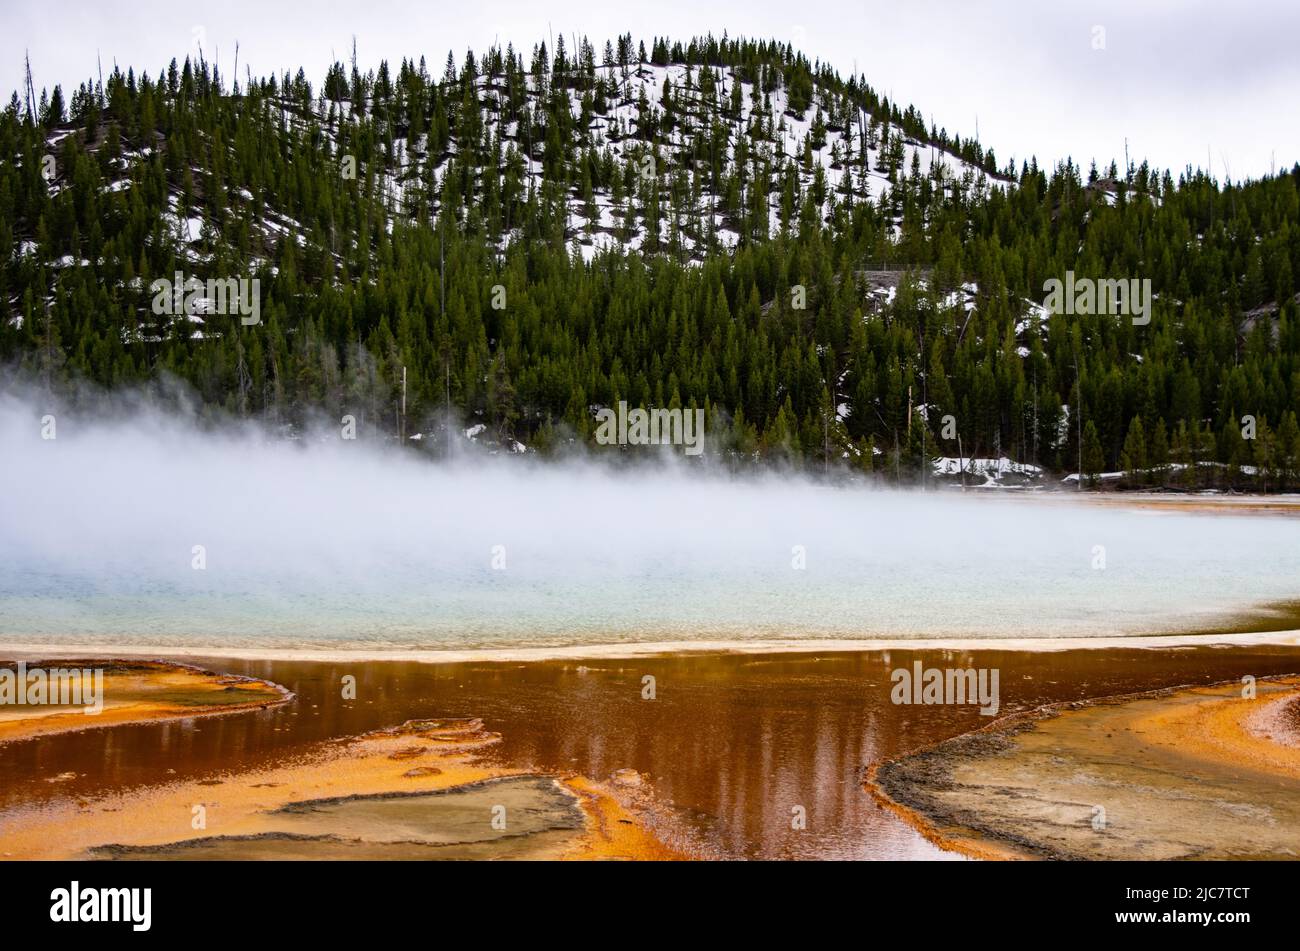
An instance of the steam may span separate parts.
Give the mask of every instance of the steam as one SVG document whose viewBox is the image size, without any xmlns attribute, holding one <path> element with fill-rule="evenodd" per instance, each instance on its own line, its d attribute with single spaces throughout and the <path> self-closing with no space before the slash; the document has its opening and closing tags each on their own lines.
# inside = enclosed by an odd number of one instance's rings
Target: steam
<svg viewBox="0 0 1300 951">
<path fill-rule="evenodd" d="M 613 468 L 586 459 L 555 462 L 465 454 L 437 462 L 374 440 L 343 440 L 338 425 L 319 423 L 293 439 L 260 425 L 210 418 L 182 390 L 53 404 L 30 388 L 0 394 L 0 639 L 222 646 L 496 646 L 692 638 L 1088 635 L 1164 631 L 1245 605 L 1294 596 L 1300 561 L 1300 524 L 1290 519 L 1162 516 L 1049 502 L 827 486 L 785 475 L 739 479 L 647 453 L 646 466 Z M 1105 546 L 1105 569 L 1095 568 L 1095 546 Z"/>
</svg>

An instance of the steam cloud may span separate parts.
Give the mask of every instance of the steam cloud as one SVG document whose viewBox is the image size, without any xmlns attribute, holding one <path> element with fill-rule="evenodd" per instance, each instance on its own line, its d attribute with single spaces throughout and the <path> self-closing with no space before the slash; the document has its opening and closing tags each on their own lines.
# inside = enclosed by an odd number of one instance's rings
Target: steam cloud
<svg viewBox="0 0 1300 951">
<path fill-rule="evenodd" d="M 375 441 L 343 441 L 337 427 L 317 426 L 293 441 L 258 425 L 212 422 L 175 397 L 162 406 L 137 395 L 91 410 L 85 400 L 61 410 L 30 389 L 12 388 L 0 398 L 0 640 L 266 646 L 318 645 L 461 647 L 704 638 L 1089 635 L 1171 630 L 1209 612 L 1292 596 L 1300 562 L 1300 524 L 1290 519 L 1160 516 L 1047 502 L 825 486 L 789 475 L 736 479 L 690 464 L 613 468 L 593 462 L 471 457 L 435 462 Z M 42 417 L 54 414 L 58 438 L 42 439 Z M 1106 546 L 1106 570 L 1093 569 L 1093 546 Z M 204 546 L 206 569 L 193 569 L 195 545 Z M 797 570 L 795 546 L 803 546 L 807 568 Z"/>
</svg>

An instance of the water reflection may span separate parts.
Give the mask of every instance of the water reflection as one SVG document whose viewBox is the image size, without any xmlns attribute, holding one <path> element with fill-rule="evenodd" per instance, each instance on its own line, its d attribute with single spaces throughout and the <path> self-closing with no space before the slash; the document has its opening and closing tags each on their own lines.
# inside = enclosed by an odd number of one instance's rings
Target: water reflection
<svg viewBox="0 0 1300 951">
<path fill-rule="evenodd" d="M 927 666 L 999 668 L 1003 714 L 1046 702 L 1300 670 L 1300 651 L 1283 648 L 1193 648 L 1169 651 L 1093 650 L 1032 654 L 991 651 L 904 651 L 815 655 L 694 655 L 621 661 L 444 664 L 200 661 L 210 667 L 274 680 L 294 690 L 298 699 L 285 707 L 230 716 L 96 730 L 0 746 L 0 806 L 3 810 L 176 780 L 207 779 L 228 771 L 253 769 L 307 752 L 314 743 L 422 717 L 479 716 L 505 739 L 490 755 L 508 763 L 604 778 L 617 769 L 631 768 L 647 775 L 683 831 L 712 854 L 749 858 L 877 858 L 944 857 L 942 853 L 871 801 L 860 786 L 865 764 L 988 723 L 973 706 L 907 706 L 890 703 L 890 670 L 920 660 Z M 357 677 L 356 701 L 342 700 L 342 677 Z M 655 700 L 642 699 L 644 675 L 655 677 Z M 795 806 L 806 812 L 806 829 L 792 828 Z M 76 779 L 50 782 L 70 770 Z M 0 852 L 5 815 L 0 811 Z"/>
</svg>

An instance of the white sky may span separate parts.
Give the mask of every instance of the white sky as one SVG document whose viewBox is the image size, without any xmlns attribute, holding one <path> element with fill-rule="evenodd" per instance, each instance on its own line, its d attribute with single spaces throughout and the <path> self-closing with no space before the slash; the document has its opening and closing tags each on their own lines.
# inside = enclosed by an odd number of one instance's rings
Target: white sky
<svg viewBox="0 0 1300 951">
<path fill-rule="evenodd" d="M 523 51 L 557 33 L 587 35 L 598 49 L 623 31 L 648 42 L 656 34 L 678 39 L 710 32 L 785 40 L 847 75 L 856 67 L 874 87 L 962 136 L 978 131 L 984 146 L 994 148 L 1000 164 L 1034 155 L 1044 164 L 1066 157 L 1122 164 L 1126 137 L 1132 158 L 1177 171 L 1209 162 L 1216 176 L 1256 176 L 1300 161 L 1300 4 L 1292 0 L 1089 0 L 896 0 L 886 3 L 875 0 L 658 0 L 652 3 L 620 4 L 602 0 L 524 0 L 408 3 L 395 0 L 321 0 L 311 3 L 70 0 L 55 4 L 27 1 L 0 9 L 0 84 L 5 98 L 21 86 L 24 50 L 30 49 L 36 89 L 62 82 L 66 91 L 95 73 L 98 50 L 108 71 L 113 61 L 155 74 L 171 59 L 194 49 L 197 36 L 230 78 L 237 40 L 240 45 L 240 74 L 248 63 L 257 75 L 303 65 L 316 86 L 333 56 L 346 61 L 355 34 L 362 68 L 424 54 L 433 73 L 440 74 L 449 48 L 461 63 L 467 46 L 479 53 L 496 39 Z M 1104 49 L 1094 49 L 1097 26 L 1104 29 Z"/>
</svg>

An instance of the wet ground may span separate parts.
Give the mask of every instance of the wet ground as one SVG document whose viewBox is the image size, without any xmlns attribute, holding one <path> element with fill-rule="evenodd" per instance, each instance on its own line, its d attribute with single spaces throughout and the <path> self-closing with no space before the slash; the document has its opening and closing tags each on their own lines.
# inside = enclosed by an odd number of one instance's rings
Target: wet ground
<svg viewBox="0 0 1300 951">
<path fill-rule="evenodd" d="M 811 655 L 693 655 L 614 660 L 433 664 L 376 662 L 338 663 L 201 659 L 211 669 L 272 680 L 294 692 L 295 701 L 278 708 L 226 716 L 124 726 L 0 745 L 0 829 L 6 811 L 254 769 L 270 767 L 322 740 L 351 736 L 421 717 L 478 717 L 503 739 L 484 755 L 513 768 L 576 773 L 598 780 L 626 767 L 648 776 L 656 799 L 689 844 L 707 854 L 751 858 L 875 858 L 950 857 L 864 793 L 865 766 L 988 724 L 974 704 L 904 705 L 891 702 L 891 670 L 925 667 L 998 669 L 1001 715 L 1055 702 L 1173 686 L 1300 672 L 1300 650 L 1280 647 L 1200 647 L 1172 650 L 1109 649 L 1045 652 L 919 650 Z M 355 699 L 345 699 L 349 676 L 355 678 Z"/>
</svg>

